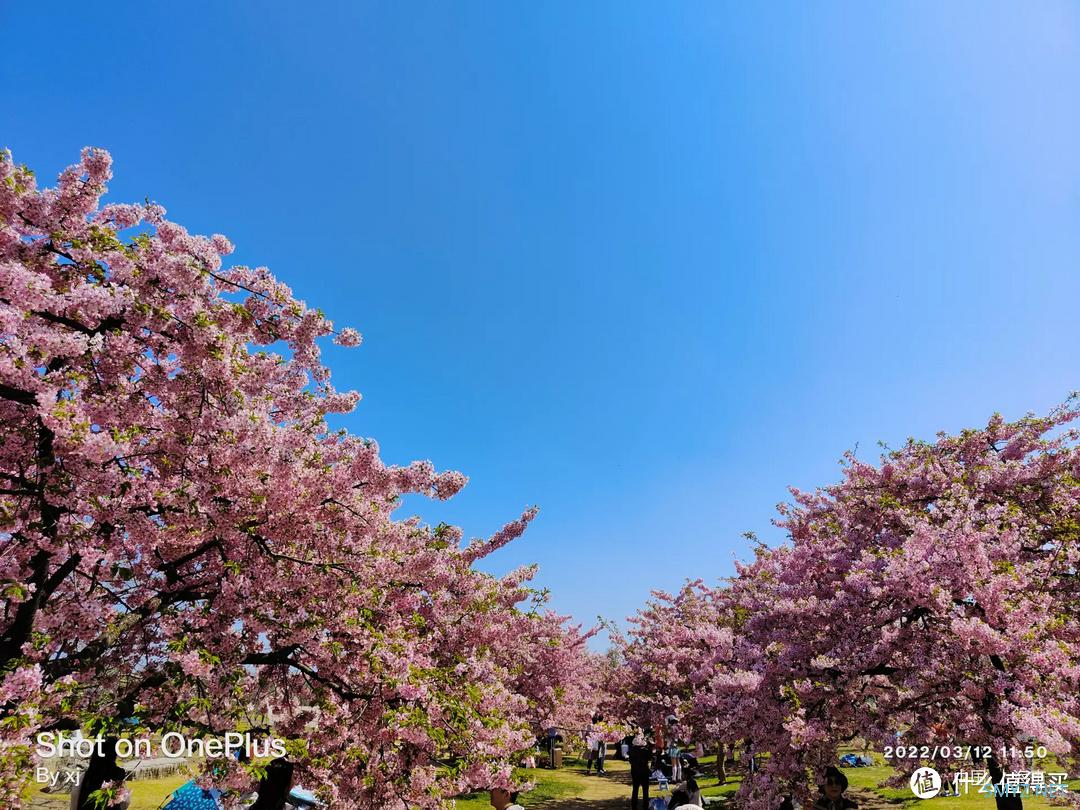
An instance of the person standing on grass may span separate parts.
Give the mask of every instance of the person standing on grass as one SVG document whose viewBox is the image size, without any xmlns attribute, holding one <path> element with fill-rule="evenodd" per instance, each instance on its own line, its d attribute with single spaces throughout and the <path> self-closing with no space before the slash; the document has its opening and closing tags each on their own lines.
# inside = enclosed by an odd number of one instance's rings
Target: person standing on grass
<svg viewBox="0 0 1080 810">
<path fill-rule="evenodd" d="M 552 727 L 547 730 L 547 749 L 549 758 L 548 767 L 553 769 L 556 768 L 555 757 L 555 751 L 558 743 L 563 739 L 557 727 Z"/>
<path fill-rule="evenodd" d="M 585 774 L 589 774 L 594 758 L 597 764 L 597 774 L 605 774 L 604 766 L 606 751 L 606 743 L 602 726 L 604 717 L 596 712 L 592 717 L 592 721 L 586 732 L 586 740 L 588 748 L 588 754 Z"/>
<path fill-rule="evenodd" d="M 681 751 L 673 738 L 667 748 L 667 754 L 671 769 L 671 782 L 676 783 L 681 782 L 683 778 L 681 763 Z"/>
<path fill-rule="evenodd" d="M 639 788 L 641 791 L 644 810 L 648 810 L 649 800 L 649 781 L 652 758 L 652 747 L 640 729 L 631 742 L 629 753 L 632 786 L 631 805 L 632 810 L 637 810 Z"/>
<path fill-rule="evenodd" d="M 497 810 L 524 810 L 521 805 L 517 804 L 518 792 L 511 792 L 504 788 L 492 788 L 490 791 L 490 805 Z"/>
</svg>

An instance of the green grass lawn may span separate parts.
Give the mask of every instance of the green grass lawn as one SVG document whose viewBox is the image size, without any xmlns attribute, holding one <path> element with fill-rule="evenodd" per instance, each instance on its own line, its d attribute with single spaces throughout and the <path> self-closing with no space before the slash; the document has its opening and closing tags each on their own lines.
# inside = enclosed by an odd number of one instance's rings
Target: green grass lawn
<svg viewBox="0 0 1080 810">
<path fill-rule="evenodd" d="M 914 797 L 909 788 L 879 788 L 878 785 L 894 773 L 893 769 L 887 766 L 842 769 L 847 776 L 852 787 L 860 787 L 871 789 L 883 798 L 905 808 L 923 808 L 927 810 L 932 807 L 936 810 L 975 810 L 981 808 L 993 807 L 993 797 L 978 793 L 974 788 L 968 794 L 957 797 L 946 797 L 940 796 L 933 799 L 921 800 Z M 1052 806 L 1045 798 L 1032 796 L 1023 798 L 1025 808 L 1029 807 L 1038 810 L 1047 810 Z M 1080 778 L 1069 782 L 1070 788 L 1075 791 L 1080 791 Z"/>
<path fill-rule="evenodd" d="M 156 810 L 166 797 L 183 784 L 188 781 L 189 777 L 181 775 L 154 780 L 135 780 L 127 783 L 131 796 L 130 810 Z M 24 804 L 35 810 L 67 810 L 70 798 L 69 794 L 42 794 L 37 786 L 32 784 L 23 794 Z"/>
<path fill-rule="evenodd" d="M 561 770 L 521 769 L 516 774 L 520 780 L 534 782 L 534 790 L 521 796 L 520 802 L 526 809 L 554 799 L 629 797 L 629 786 L 583 774 L 584 761 L 573 757 L 567 757 Z M 873 767 L 843 769 L 849 780 L 851 788 L 871 790 L 884 801 L 895 805 L 896 810 L 994 810 L 993 797 L 974 792 L 958 797 L 939 797 L 928 800 L 917 800 L 908 788 L 881 788 L 877 786 L 895 772 L 888 765 L 880 764 Z M 132 794 L 131 810 L 155 810 L 168 795 L 188 779 L 184 776 L 174 776 L 165 779 L 133 781 L 128 784 Z M 721 786 L 715 778 L 715 756 L 706 756 L 699 763 L 706 776 L 699 783 L 704 797 L 722 797 L 724 808 L 731 807 L 731 800 L 741 784 L 743 774 L 735 772 L 729 774 L 727 782 Z M 32 810 L 67 810 L 67 794 L 48 795 L 31 786 L 23 796 Z M 457 810 L 490 810 L 488 792 L 482 791 L 455 798 Z M 1051 806 L 1044 798 L 1024 797 L 1025 810 L 1050 810 Z M 627 763 L 608 757 L 607 770 L 613 773 L 627 770 Z M 1048 772 L 1058 769 L 1050 762 L 1036 767 Z M 1080 791 L 1080 778 L 1069 783 L 1073 791 Z"/>
<path fill-rule="evenodd" d="M 563 770 L 541 770 L 541 776 L 537 777 L 537 769 L 531 769 L 522 777 L 536 782 L 536 788 L 527 794 L 523 794 L 518 801 L 526 807 L 548 799 L 574 797 L 580 783 L 580 778 Z M 486 790 L 461 796 L 455 799 L 457 810 L 490 810 L 489 794 Z"/>
<path fill-rule="evenodd" d="M 519 801 L 526 809 L 552 799 L 569 798 L 593 798 L 589 795 L 601 788 L 605 789 L 605 799 L 615 797 L 629 799 L 630 793 L 629 784 L 614 783 L 583 774 L 584 762 L 575 758 L 567 758 L 561 770 L 535 769 L 523 769 L 516 772 L 517 778 L 533 782 L 536 786 L 533 790 L 520 796 Z M 737 791 L 741 781 L 741 775 L 733 774 L 723 786 L 714 778 L 715 756 L 701 759 L 701 765 L 707 776 L 699 781 L 703 796 L 729 798 Z M 490 810 L 488 793 L 484 791 L 455 798 L 458 810 Z M 610 757 L 605 765 L 610 774 L 628 770 L 628 764 Z"/>
<path fill-rule="evenodd" d="M 562 769 L 552 770 L 542 768 L 532 769 L 519 769 L 514 773 L 517 780 L 533 782 L 535 786 L 533 790 L 520 796 L 519 801 L 525 808 L 551 799 L 579 797 L 586 781 L 592 777 L 583 776 L 584 762 L 576 758 L 564 758 Z M 456 807 L 460 810 L 491 810 L 488 791 L 480 791 L 455 798 Z M 608 762 L 609 769 L 617 770 L 626 766 L 621 763 Z"/>
<path fill-rule="evenodd" d="M 130 810 L 155 810 L 167 796 L 190 779 L 186 776 L 180 775 L 158 780 L 141 780 L 128 783 L 131 794 L 131 803 Z"/>
<path fill-rule="evenodd" d="M 968 793 L 957 796 L 941 796 L 925 800 L 917 799 L 907 786 L 900 788 L 881 788 L 877 786 L 895 773 L 893 768 L 883 763 L 872 767 L 852 768 L 842 768 L 852 788 L 864 788 L 872 791 L 885 800 L 907 810 L 983 810 L 994 807 L 994 797 L 985 794 L 981 794 L 973 787 Z M 1023 799 L 1024 807 L 1034 810 L 1048 810 L 1053 806 L 1045 798 L 1026 795 Z M 1035 769 L 1051 772 L 1061 769 L 1052 760 L 1035 764 Z M 1080 778 L 1069 781 L 1070 789 L 1080 792 Z M 958 770 L 976 770 L 970 763 L 966 763 Z M 875 754 L 875 760 L 880 763 L 882 758 Z"/>
<path fill-rule="evenodd" d="M 721 785 L 715 776 L 716 768 L 716 754 L 699 758 L 699 768 L 704 772 L 705 776 L 697 781 L 703 797 L 720 797 L 723 801 L 723 808 L 731 807 L 731 801 L 741 785 L 744 774 L 734 771 L 733 767 L 729 765 L 729 771 L 726 782 Z"/>
<path fill-rule="evenodd" d="M 959 797 L 939 797 L 928 800 L 917 800 L 906 786 L 902 788 L 878 788 L 879 784 L 891 776 L 895 771 L 885 764 L 872 767 L 842 769 L 848 777 L 851 788 L 869 790 L 899 810 L 994 810 L 994 798 L 974 791 Z M 522 795 L 519 801 L 526 808 L 550 799 L 584 797 L 591 778 L 582 774 L 583 763 L 573 759 L 567 759 L 562 770 L 533 769 L 518 771 L 519 778 L 536 783 L 534 791 Z M 725 800 L 722 807 L 731 807 L 731 800 L 741 785 L 743 774 L 735 772 L 729 773 L 727 781 L 721 785 L 713 775 L 715 771 L 715 756 L 707 756 L 700 760 L 701 769 L 708 775 L 699 781 L 703 797 L 719 797 Z M 486 810 L 490 807 L 487 792 L 483 792 L 457 798 L 458 810 Z M 1024 797 L 1024 807 L 1033 810 L 1050 810 L 1051 804 L 1040 797 Z M 608 770 L 626 769 L 625 763 L 608 759 Z M 1047 763 L 1036 767 L 1051 772 L 1057 766 Z M 1080 779 L 1070 782 L 1071 789 L 1080 791 Z M 625 795 L 629 798 L 629 788 L 625 787 Z"/>
</svg>

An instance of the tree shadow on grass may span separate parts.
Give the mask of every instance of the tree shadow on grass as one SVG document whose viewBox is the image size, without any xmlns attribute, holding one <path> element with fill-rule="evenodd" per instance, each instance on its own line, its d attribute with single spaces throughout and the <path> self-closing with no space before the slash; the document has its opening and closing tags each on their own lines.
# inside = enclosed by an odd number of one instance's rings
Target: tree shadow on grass
<svg viewBox="0 0 1080 810">
<path fill-rule="evenodd" d="M 527 805 L 526 810 L 569 810 L 627 810 L 630 803 L 629 795 L 622 798 L 596 799 L 570 798 L 553 798 L 541 800 L 539 803 Z"/>
<path fill-rule="evenodd" d="M 30 797 L 28 801 L 24 800 L 23 807 L 27 810 L 67 810 L 70 803 L 70 794 L 51 794 L 37 793 Z"/>
<path fill-rule="evenodd" d="M 600 793 L 605 795 L 580 797 L 571 796 L 547 797 L 530 802 L 526 800 L 523 804 L 527 810 L 627 810 L 629 806 L 631 787 L 629 770 L 612 770 L 602 775 L 594 774 L 585 777 L 584 769 L 576 771 L 587 780 L 581 785 L 583 793 Z"/>
<path fill-rule="evenodd" d="M 609 795 L 580 797 L 568 796 L 543 798 L 533 802 L 522 802 L 527 810 L 629 810 L 632 787 L 629 770 L 610 770 L 604 775 L 589 776 L 590 786 L 601 790 L 591 790 L 587 792 L 601 792 Z M 663 794 L 657 793 L 655 784 L 650 786 L 650 799 L 660 795 L 670 796 L 670 792 Z M 638 806 L 647 808 L 647 804 L 639 798 Z M 725 804 L 717 804 L 712 807 L 725 808 Z"/>
<path fill-rule="evenodd" d="M 847 791 L 852 799 L 857 802 L 859 810 L 895 810 L 905 804 L 904 798 L 886 798 L 868 788 L 854 788 Z"/>
</svg>

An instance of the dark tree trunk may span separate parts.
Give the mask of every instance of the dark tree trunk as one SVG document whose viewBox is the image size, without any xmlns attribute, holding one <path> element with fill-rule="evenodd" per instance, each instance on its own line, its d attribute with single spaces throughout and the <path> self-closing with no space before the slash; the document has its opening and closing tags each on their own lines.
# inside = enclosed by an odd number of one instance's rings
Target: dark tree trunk
<svg viewBox="0 0 1080 810">
<path fill-rule="evenodd" d="M 726 763 L 727 747 L 725 743 L 719 743 L 717 751 L 717 761 L 716 768 L 717 778 L 720 784 L 726 783 L 727 777 Z"/>
<path fill-rule="evenodd" d="M 1012 795 L 1003 795 L 995 790 L 995 799 L 997 810 L 1022 810 L 1023 806 L 1023 802 L 1020 794 Z M 992 782 L 996 785 L 1003 779 L 1003 769 L 995 757 L 992 754 L 987 760 L 987 766 L 990 776 Z"/>
<path fill-rule="evenodd" d="M 90 794 L 100 789 L 108 781 L 124 781 L 127 772 L 117 763 L 116 738 L 105 738 L 101 745 L 96 746 L 91 756 L 86 769 L 81 776 L 77 788 L 79 799 L 77 804 L 78 810 L 95 810 L 96 806 L 90 798 Z"/>
</svg>

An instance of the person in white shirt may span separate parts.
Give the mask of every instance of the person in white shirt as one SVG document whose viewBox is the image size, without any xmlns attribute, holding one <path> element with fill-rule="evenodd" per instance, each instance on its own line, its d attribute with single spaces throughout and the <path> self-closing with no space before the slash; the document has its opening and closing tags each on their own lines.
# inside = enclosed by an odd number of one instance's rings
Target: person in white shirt
<svg viewBox="0 0 1080 810">
<path fill-rule="evenodd" d="M 593 714 L 590 726 L 586 730 L 585 736 L 588 748 L 588 753 L 586 767 L 586 776 L 590 772 L 593 762 L 596 761 L 596 769 L 598 774 L 604 774 L 605 757 L 607 744 L 604 737 L 603 720 L 603 716 L 598 713 Z"/>
</svg>

